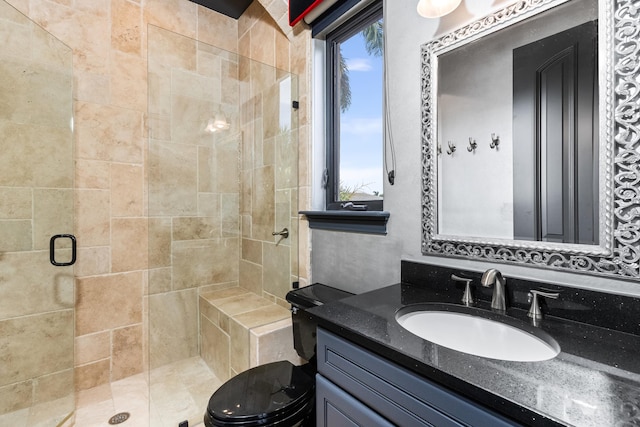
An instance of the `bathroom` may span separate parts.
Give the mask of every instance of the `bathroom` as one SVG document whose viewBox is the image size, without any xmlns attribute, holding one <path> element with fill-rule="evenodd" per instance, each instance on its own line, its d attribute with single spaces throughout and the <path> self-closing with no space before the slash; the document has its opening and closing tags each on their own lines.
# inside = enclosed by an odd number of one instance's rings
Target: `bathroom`
<svg viewBox="0 0 640 427">
<path fill-rule="evenodd" d="M 300 26 L 288 27 L 286 2 L 279 0 L 256 0 L 237 21 L 185 0 L 99 0 L 83 1 L 11 0 L 7 2 L 69 47 L 72 59 L 74 143 L 73 232 L 78 238 L 78 259 L 73 271 L 75 279 L 75 326 L 71 351 L 75 351 L 75 388 L 81 397 L 86 390 L 104 390 L 105 385 L 145 373 L 149 365 L 149 318 L 154 312 L 151 286 L 163 280 L 154 272 L 150 237 L 156 213 L 149 187 L 149 140 L 159 137 L 151 131 L 163 130 L 151 107 L 154 83 L 149 72 L 150 38 L 167 31 L 292 74 L 300 107 L 292 116 L 297 120 L 297 180 L 291 211 L 316 209 L 312 191 L 315 175 L 311 81 L 312 51 L 310 32 Z M 424 255 L 421 251 L 422 175 L 420 128 L 420 45 L 508 1 L 483 2 L 488 9 L 465 7 L 439 20 L 426 20 L 417 15 L 414 5 L 399 7 L 386 0 L 385 20 L 388 39 L 389 109 L 397 158 L 395 183 L 384 187 L 384 209 L 390 213 L 385 236 L 308 229 L 307 221 L 289 218 L 293 232 L 284 246 L 289 265 L 271 269 L 280 279 L 283 270 L 287 286 L 296 280 L 302 285 L 320 281 L 358 294 L 399 282 L 401 259 L 479 271 L 492 267 L 493 263 Z M 500 266 L 503 274 L 628 295 L 640 295 L 637 285 L 631 281 L 505 264 Z M 220 283 L 254 284 L 263 267 L 244 258 L 251 253 L 238 250 L 230 261 L 238 266 L 234 276 L 221 279 Z M 239 216 L 220 230 L 240 230 L 246 218 Z M 14 390 L 0 389 L 1 402 L 13 402 Z M 3 21 L 12 21 L 14 12 L 2 2 Z M 283 304 L 284 290 L 264 290 Z M 100 415 L 105 421 L 116 412 L 116 405 L 106 408 Z M 231 206 L 241 206 L 240 196 L 229 197 Z M 187 47 L 178 43 L 175 54 L 179 57 Z M 238 111 L 224 111 L 231 118 Z M 187 351 L 176 345 L 175 352 Z M 230 242 L 238 236 L 225 236 Z M 238 195 L 244 190 L 233 188 Z"/>
</svg>

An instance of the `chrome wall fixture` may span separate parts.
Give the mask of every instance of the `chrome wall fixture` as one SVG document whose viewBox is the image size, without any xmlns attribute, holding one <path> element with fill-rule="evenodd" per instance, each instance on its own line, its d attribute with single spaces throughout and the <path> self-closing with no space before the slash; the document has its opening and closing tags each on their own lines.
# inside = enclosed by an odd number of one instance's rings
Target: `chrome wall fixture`
<svg viewBox="0 0 640 427">
<path fill-rule="evenodd" d="M 491 138 L 492 142 L 490 144 L 490 148 L 493 149 L 498 149 L 498 147 L 500 143 L 499 135 L 498 135 L 494 133 L 491 134 Z"/>
<path fill-rule="evenodd" d="M 456 145 L 454 144 L 450 141 L 448 141 L 448 145 L 447 154 L 449 155 L 453 155 L 453 154 L 456 150 Z"/>
<path fill-rule="evenodd" d="M 469 144 L 466 151 L 475 153 L 475 151 L 477 147 L 477 142 L 471 137 L 469 137 Z"/>
</svg>

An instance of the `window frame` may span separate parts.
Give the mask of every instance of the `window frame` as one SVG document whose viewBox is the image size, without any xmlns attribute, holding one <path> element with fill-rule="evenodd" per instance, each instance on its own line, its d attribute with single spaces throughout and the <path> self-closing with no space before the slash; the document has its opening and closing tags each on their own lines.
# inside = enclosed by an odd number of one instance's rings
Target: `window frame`
<svg viewBox="0 0 640 427">
<path fill-rule="evenodd" d="M 380 19 L 384 19 L 383 6 L 383 0 L 375 0 L 369 5 L 331 31 L 327 33 L 325 40 L 326 46 L 325 70 L 326 120 L 325 138 L 326 144 L 326 162 L 323 180 L 325 188 L 325 207 L 326 211 L 335 210 L 346 210 L 343 206 L 345 202 L 339 200 L 340 140 L 340 104 L 339 97 L 340 53 L 339 44 L 360 32 L 365 27 Z M 367 211 L 383 211 L 383 200 L 361 200 L 353 203 L 357 205 L 365 205 Z M 383 116 L 385 106 L 383 101 L 382 109 Z M 384 150 L 384 140 L 383 144 L 380 150 Z M 384 169 L 384 164 L 380 164 L 381 168 Z"/>
</svg>

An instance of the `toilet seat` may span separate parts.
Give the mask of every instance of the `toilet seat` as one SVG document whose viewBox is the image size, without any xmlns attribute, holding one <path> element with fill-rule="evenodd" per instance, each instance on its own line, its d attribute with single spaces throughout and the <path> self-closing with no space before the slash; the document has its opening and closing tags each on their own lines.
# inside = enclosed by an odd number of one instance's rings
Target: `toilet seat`
<svg viewBox="0 0 640 427">
<path fill-rule="evenodd" d="M 258 426 L 275 425 L 292 426 L 307 419 L 313 411 L 315 390 L 313 376 L 304 371 L 302 367 L 294 365 L 288 361 L 279 361 L 255 367 L 235 376 L 221 386 L 210 398 L 205 417 L 205 423 L 206 427 L 221 426 Z"/>
</svg>

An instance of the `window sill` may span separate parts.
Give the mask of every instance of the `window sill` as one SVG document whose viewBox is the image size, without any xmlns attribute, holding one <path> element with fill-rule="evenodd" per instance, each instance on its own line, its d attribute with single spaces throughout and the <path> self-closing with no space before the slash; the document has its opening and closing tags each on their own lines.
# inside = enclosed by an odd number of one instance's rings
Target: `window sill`
<svg viewBox="0 0 640 427">
<path fill-rule="evenodd" d="M 387 235 L 386 226 L 390 213 L 385 211 L 350 211 L 330 210 L 328 211 L 300 211 L 299 213 L 306 216 L 310 229 L 316 229 L 337 231 Z"/>
</svg>

